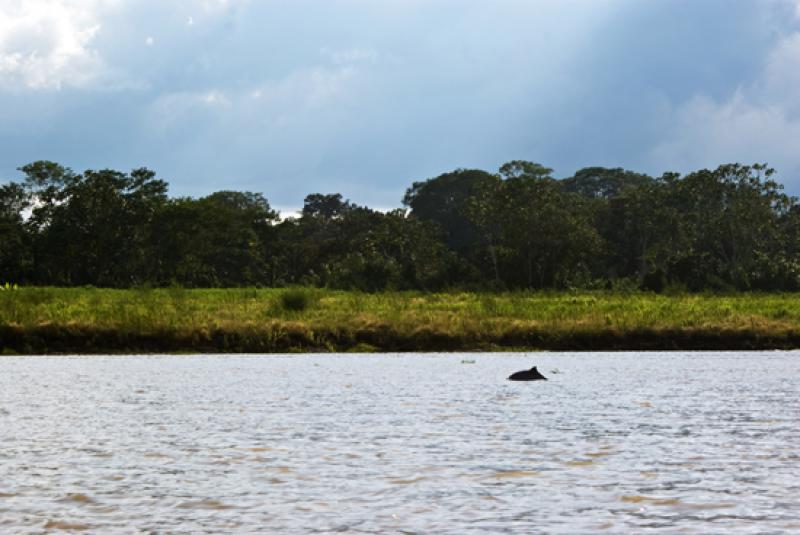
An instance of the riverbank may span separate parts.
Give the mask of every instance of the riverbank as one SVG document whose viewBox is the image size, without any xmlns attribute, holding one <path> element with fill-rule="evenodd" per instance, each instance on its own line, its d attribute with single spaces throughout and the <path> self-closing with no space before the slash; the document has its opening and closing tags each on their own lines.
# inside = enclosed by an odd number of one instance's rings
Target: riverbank
<svg viewBox="0 0 800 535">
<path fill-rule="evenodd" d="M 800 296 L 795 294 L 661 295 L 642 293 L 445 293 L 387 292 L 374 294 L 311 289 L 235 289 L 189 290 L 180 288 L 116 290 L 88 288 L 22 288 L 0 292 L 0 349 L 6 354 L 239 352 L 246 353 L 358 351 L 627 350 L 688 350 L 789 349 L 800 348 Z"/>
</svg>

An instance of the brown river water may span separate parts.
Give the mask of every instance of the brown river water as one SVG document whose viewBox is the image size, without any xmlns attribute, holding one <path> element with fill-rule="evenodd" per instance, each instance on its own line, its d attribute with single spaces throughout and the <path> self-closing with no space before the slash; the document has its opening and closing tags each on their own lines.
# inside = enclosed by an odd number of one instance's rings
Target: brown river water
<svg viewBox="0 0 800 535">
<path fill-rule="evenodd" d="M 773 352 L 677 353 L 586 353 L 393 355 L 0 357 L 0 533 L 453 533 L 800 533 L 800 353 Z M 506 382 L 507 374 L 534 365 L 551 380 L 527 383 Z"/>
</svg>

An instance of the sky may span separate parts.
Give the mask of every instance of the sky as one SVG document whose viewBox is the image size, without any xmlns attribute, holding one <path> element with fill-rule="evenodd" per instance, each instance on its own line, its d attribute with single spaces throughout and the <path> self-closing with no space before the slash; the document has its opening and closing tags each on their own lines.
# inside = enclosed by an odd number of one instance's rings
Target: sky
<svg viewBox="0 0 800 535">
<path fill-rule="evenodd" d="M 557 177 L 566 177 L 585 166 L 623 167 L 657 176 L 666 171 L 686 172 L 730 162 L 769 162 L 790 194 L 800 195 L 800 0 L 296 0 L 0 0 L 0 181 L 20 180 L 18 167 L 39 159 L 56 161 L 75 170 L 151 168 L 170 183 L 171 196 L 200 196 L 224 189 L 263 192 L 273 206 L 285 212 L 298 209 L 307 193 L 335 193 L 375 208 L 397 208 L 410 183 L 459 168 L 495 169 L 513 159 L 531 160 L 553 168 Z"/>
</svg>

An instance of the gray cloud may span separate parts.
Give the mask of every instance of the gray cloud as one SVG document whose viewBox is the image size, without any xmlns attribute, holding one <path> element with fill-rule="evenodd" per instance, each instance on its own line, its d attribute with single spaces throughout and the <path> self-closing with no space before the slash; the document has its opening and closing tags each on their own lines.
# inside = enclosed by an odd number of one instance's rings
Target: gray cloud
<svg viewBox="0 0 800 535">
<path fill-rule="evenodd" d="M 0 26 L 0 176 L 14 178 L 14 168 L 37 158 L 55 159 L 74 168 L 150 166 L 171 182 L 173 194 L 201 195 L 221 188 L 264 191 L 275 206 L 297 207 L 306 193 L 338 191 L 357 202 L 384 207 L 397 206 L 408 184 L 460 166 L 492 169 L 512 158 L 543 162 L 564 176 L 585 165 L 619 165 L 656 174 L 731 161 L 767 160 L 780 167 L 782 179 L 793 187 L 800 164 L 790 147 L 797 147 L 796 73 L 800 71 L 799 34 L 794 2 L 596 2 L 330 1 L 258 2 L 242 0 L 197 0 L 185 2 L 79 1 L 57 0 L 67 18 L 55 38 L 80 43 L 67 67 L 51 69 L 38 85 L 1 62 L 21 46 L 3 36 L 12 31 Z"/>
</svg>

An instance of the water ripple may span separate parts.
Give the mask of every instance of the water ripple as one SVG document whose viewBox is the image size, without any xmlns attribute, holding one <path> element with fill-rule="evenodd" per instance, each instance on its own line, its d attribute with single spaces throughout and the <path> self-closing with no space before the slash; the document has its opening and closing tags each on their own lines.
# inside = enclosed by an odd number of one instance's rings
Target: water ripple
<svg viewBox="0 0 800 535">
<path fill-rule="evenodd" d="M 107 357 L 3 357 L 0 365 L 0 533 L 72 532 L 113 533 L 147 532 L 402 533 L 636 532 L 729 533 L 784 532 L 800 529 L 800 488 L 796 477 L 800 451 L 800 399 L 797 395 L 800 360 L 795 353 L 670 353 L 490 355 Z M 543 385 L 505 382 L 509 372 L 532 366 L 558 371 Z"/>
</svg>

